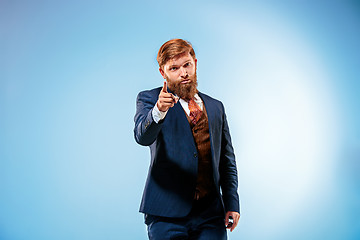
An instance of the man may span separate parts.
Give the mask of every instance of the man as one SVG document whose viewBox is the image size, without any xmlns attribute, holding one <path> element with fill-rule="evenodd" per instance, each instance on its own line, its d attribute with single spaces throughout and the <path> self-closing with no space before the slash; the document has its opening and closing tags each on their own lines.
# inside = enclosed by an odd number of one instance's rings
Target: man
<svg viewBox="0 0 360 240">
<path fill-rule="evenodd" d="M 222 103 L 198 91 L 196 74 L 197 64 L 195 53 L 190 43 L 181 39 L 172 39 L 161 46 L 157 58 L 161 75 L 166 80 L 162 87 L 138 93 L 134 132 L 135 140 L 141 145 L 150 146 L 151 156 L 150 166 L 141 204 L 140 211 L 145 214 L 145 222 L 148 228 L 149 239 L 197 239 L 216 240 L 227 239 L 226 228 L 232 231 L 237 225 L 240 217 L 239 210 L 239 198 L 237 192 L 238 185 L 236 163 L 225 113 Z"/>
</svg>

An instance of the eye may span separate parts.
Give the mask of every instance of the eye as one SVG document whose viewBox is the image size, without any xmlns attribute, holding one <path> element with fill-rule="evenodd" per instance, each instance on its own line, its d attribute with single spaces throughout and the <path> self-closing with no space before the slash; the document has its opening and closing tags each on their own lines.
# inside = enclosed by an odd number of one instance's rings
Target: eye
<svg viewBox="0 0 360 240">
<path fill-rule="evenodd" d="M 174 71 L 178 69 L 179 68 L 174 66 L 169 69 L 172 71 Z"/>
<path fill-rule="evenodd" d="M 189 67 L 190 66 L 190 62 L 188 62 L 184 64 L 184 67 Z"/>
</svg>

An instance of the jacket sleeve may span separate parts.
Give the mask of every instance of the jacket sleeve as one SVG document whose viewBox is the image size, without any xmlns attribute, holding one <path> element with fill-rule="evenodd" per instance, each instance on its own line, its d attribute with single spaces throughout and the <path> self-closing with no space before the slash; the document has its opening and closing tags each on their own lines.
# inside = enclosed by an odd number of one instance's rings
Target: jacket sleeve
<svg viewBox="0 0 360 240">
<path fill-rule="evenodd" d="M 240 213 L 239 201 L 239 197 L 237 192 L 238 188 L 238 181 L 237 170 L 234 151 L 231 140 L 229 129 L 225 112 L 223 105 L 223 124 L 222 133 L 221 148 L 220 171 L 220 184 L 222 192 L 223 199 L 225 207 L 225 211 L 235 211 Z"/>
<path fill-rule="evenodd" d="M 137 97 L 136 106 L 136 113 L 134 119 L 135 122 L 134 135 L 136 142 L 144 146 L 148 146 L 152 144 L 156 140 L 157 136 L 160 131 L 162 127 L 162 120 L 158 123 L 155 122 L 152 116 L 152 112 L 153 108 L 156 103 L 157 99 L 157 94 L 152 91 L 145 91 L 139 93 Z"/>
</svg>

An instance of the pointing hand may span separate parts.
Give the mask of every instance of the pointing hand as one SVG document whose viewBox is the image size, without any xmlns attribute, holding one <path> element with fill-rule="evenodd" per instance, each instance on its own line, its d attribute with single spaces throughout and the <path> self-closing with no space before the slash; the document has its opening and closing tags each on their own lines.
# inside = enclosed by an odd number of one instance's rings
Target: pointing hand
<svg viewBox="0 0 360 240">
<path fill-rule="evenodd" d="M 167 88 L 167 83 L 165 80 L 164 83 L 162 90 L 160 92 L 159 97 L 157 102 L 157 106 L 160 111 L 165 112 L 171 107 L 173 107 L 176 102 L 177 104 L 178 98 L 179 97 L 175 97 L 172 93 L 168 93 Z"/>
</svg>

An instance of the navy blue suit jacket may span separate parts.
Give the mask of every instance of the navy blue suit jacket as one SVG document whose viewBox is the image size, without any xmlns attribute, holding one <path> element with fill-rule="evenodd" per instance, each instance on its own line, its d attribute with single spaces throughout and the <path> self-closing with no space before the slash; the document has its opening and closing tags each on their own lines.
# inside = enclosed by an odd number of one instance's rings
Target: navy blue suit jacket
<svg viewBox="0 0 360 240">
<path fill-rule="evenodd" d="M 137 107 L 134 119 L 135 123 L 134 133 L 136 142 L 145 146 L 150 146 L 151 160 L 142 200 L 140 208 L 140 212 L 159 216 L 170 217 L 182 217 L 187 215 L 191 209 L 195 191 L 198 167 L 198 155 L 191 129 L 184 110 L 179 102 L 169 109 L 165 118 L 157 124 L 152 117 L 152 110 L 156 103 L 162 87 L 151 90 L 145 91 L 139 93 L 137 99 Z M 199 92 L 200 99 L 202 99 L 206 109 L 208 117 L 214 181 L 217 190 L 217 194 L 221 197 L 225 211 L 235 211 L 239 212 L 239 199 L 237 191 L 238 184 L 236 163 L 227 121 L 223 105 L 221 102 Z"/>
</svg>

